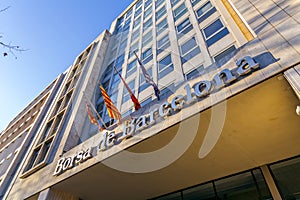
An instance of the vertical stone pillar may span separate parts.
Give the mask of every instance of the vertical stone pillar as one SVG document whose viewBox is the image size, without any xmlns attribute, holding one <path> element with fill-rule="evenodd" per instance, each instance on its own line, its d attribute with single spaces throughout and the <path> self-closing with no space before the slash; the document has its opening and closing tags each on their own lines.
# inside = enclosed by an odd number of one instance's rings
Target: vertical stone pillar
<svg viewBox="0 0 300 200">
<path fill-rule="evenodd" d="M 273 178 L 267 166 L 265 165 L 261 167 L 262 172 L 269 189 L 273 198 L 275 199 L 273 200 L 282 200 L 281 196 L 277 188 Z"/>
</svg>

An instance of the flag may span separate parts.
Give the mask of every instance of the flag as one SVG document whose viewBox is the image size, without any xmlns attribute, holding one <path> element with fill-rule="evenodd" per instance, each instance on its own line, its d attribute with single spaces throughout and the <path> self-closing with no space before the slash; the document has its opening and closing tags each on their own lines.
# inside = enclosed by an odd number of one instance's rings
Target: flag
<svg viewBox="0 0 300 200">
<path fill-rule="evenodd" d="M 86 103 L 86 107 L 89 119 L 91 123 L 99 127 L 97 128 L 101 131 L 102 131 L 104 130 L 99 123 L 97 119 L 93 114 L 91 110 L 89 105 Z"/>
<path fill-rule="evenodd" d="M 108 114 L 110 118 L 117 119 L 120 123 L 121 119 L 121 115 L 117 108 L 115 106 L 110 98 L 104 88 L 100 85 L 100 89 L 106 106 L 108 111 Z"/>
<path fill-rule="evenodd" d="M 150 83 L 148 84 L 152 85 L 153 88 L 156 96 L 159 101 L 160 99 L 160 91 L 157 85 L 153 80 L 152 78 L 147 71 L 141 61 L 138 57 L 135 51 L 134 53 L 135 55 L 139 64 L 143 74 L 147 83 Z"/>
<path fill-rule="evenodd" d="M 140 109 L 141 107 L 141 106 L 138 100 L 133 93 L 128 85 L 123 78 L 120 73 L 116 68 L 115 66 L 114 68 L 115 70 L 118 74 L 120 78 L 124 84 L 127 90 L 130 95 L 132 101 L 134 105 L 136 111 Z"/>
</svg>

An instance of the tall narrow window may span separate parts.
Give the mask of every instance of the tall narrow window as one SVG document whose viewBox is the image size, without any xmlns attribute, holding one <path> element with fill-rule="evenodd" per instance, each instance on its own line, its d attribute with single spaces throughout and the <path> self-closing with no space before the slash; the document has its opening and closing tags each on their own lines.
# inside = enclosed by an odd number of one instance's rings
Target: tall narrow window
<svg viewBox="0 0 300 200">
<path fill-rule="evenodd" d="M 165 0 L 156 0 L 155 3 L 155 7 L 157 8 L 165 2 Z"/>
<path fill-rule="evenodd" d="M 169 35 L 168 34 L 162 37 L 162 38 L 158 40 L 157 45 L 157 54 L 159 54 L 168 48 L 170 45 Z"/>
<path fill-rule="evenodd" d="M 157 21 L 166 14 L 166 8 L 164 5 L 161 9 L 156 12 L 156 21 Z"/>
<path fill-rule="evenodd" d="M 158 73 L 159 79 L 163 78 L 164 77 L 170 73 L 174 70 L 174 68 L 171 57 L 171 54 L 170 54 L 158 62 Z"/>
<path fill-rule="evenodd" d="M 151 17 L 150 19 L 149 19 L 145 22 L 144 23 L 143 27 L 144 31 L 146 31 L 150 28 L 151 28 L 153 24 L 152 19 Z"/>
<path fill-rule="evenodd" d="M 200 53 L 200 49 L 197 44 L 196 41 L 195 37 L 193 37 L 186 42 L 180 46 L 181 53 L 181 57 L 182 63 L 184 63 L 196 56 L 196 55 Z"/>
<path fill-rule="evenodd" d="M 171 0 L 171 5 L 174 6 L 181 1 L 179 0 Z"/>
<path fill-rule="evenodd" d="M 152 7 L 149 7 L 144 13 L 144 19 L 145 19 L 149 16 L 151 15 L 152 11 Z"/>
<path fill-rule="evenodd" d="M 157 36 L 163 32 L 165 29 L 166 31 L 168 27 L 167 18 L 166 18 L 163 20 L 158 24 L 157 25 Z"/>
<path fill-rule="evenodd" d="M 207 3 L 197 10 L 196 12 L 198 19 L 198 23 L 200 23 L 207 19 L 210 16 L 214 13 L 216 12 L 216 8 L 212 6 L 211 2 L 207 2 Z"/>
<path fill-rule="evenodd" d="M 229 34 L 229 32 L 227 28 L 223 26 L 223 25 L 220 19 L 217 19 L 216 21 L 211 24 L 203 30 L 206 40 L 207 46 L 210 46 L 224 37 L 228 34 Z"/>
<path fill-rule="evenodd" d="M 142 47 L 144 47 L 151 42 L 153 38 L 152 35 L 152 30 L 151 30 L 143 36 L 142 43 Z"/>
<path fill-rule="evenodd" d="M 193 27 L 191 23 L 190 22 L 189 18 L 187 18 L 187 19 L 183 21 L 183 22 L 176 26 L 177 32 L 179 36 L 180 37 L 186 34 L 193 29 Z"/>
<path fill-rule="evenodd" d="M 126 77 L 128 77 L 134 73 L 136 72 L 137 64 L 136 66 L 137 61 L 136 58 L 135 60 L 128 64 L 127 69 Z"/>
<path fill-rule="evenodd" d="M 146 50 L 142 53 L 142 58 L 143 64 L 147 64 L 149 62 L 153 59 L 152 48 L 150 48 Z"/>
<path fill-rule="evenodd" d="M 174 21 L 176 21 L 182 16 L 186 13 L 187 13 L 187 9 L 184 3 L 182 3 L 179 7 L 175 9 L 173 13 L 174 13 Z"/>
</svg>

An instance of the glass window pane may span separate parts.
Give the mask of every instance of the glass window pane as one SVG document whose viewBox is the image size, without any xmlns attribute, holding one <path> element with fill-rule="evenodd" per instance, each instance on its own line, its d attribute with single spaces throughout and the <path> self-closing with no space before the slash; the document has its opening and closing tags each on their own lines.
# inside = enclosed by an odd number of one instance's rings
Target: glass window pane
<svg viewBox="0 0 300 200">
<path fill-rule="evenodd" d="M 191 0 L 192 5 L 194 6 L 202 0 Z"/>
<path fill-rule="evenodd" d="M 192 49 L 197 46 L 197 44 L 195 39 L 193 36 L 193 38 L 189 40 L 185 43 L 182 45 L 181 46 L 181 55 L 184 55 Z"/>
<path fill-rule="evenodd" d="M 149 7 L 144 13 L 144 19 L 148 17 L 152 12 L 152 7 Z"/>
<path fill-rule="evenodd" d="M 145 2 L 145 3 L 144 7 L 147 8 L 150 4 L 151 6 L 152 0 L 148 0 L 146 1 Z"/>
<path fill-rule="evenodd" d="M 131 41 L 132 40 L 133 41 L 139 37 L 140 31 L 141 30 L 135 30 L 137 31 L 133 32 Z"/>
<path fill-rule="evenodd" d="M 202 72 L 203 74 L 204 68 L 205 67 L 201 66 L 197 68 L 186 74 L 186 79 L 189 80 L 194 79 L 192 78 L 198 77 Z"/>
<path fill-rule="evenodd" d="M 157 200 L 181 200 L 181 193 L 179 192 L 177 193 L 175 193 L 161 197 L 154 199 Z"/>
<path fill-rule="evenodd" d="M 142 5 L 143 1 L 144 0 L 139 0 L 136 4 L 136 8 L 137 8 Z"/>
<path fill-rule="evenodd" d="M 280 191 L 283 196 L 283 198 L 289 200 L 293 200 L 300 199 L 300 157 L 294 159 L 286 161 L 271 165 L 270 168 L 274 176 L 275 180 L 276 183 L 279 188 Z"/>
<path fill-rule="evenodd" d="M 166 17 L 164 20 L 163 20 L 158 24 L 157 25 L 157 36 L 161 33 L 168 28 L 168 25 Z"/>
<path fill-rule="evenodd" d="M 179 2 L 181 1 L 179 0 L 171 0 L 172 7 L 173 6 L 174 6 Z"/>
<path fill-rule="evenodd" d="M 158 21 L 163 15 L 164 17 L 164 15 L 166 12 L 166 8 L 164 5 L 161 9 L 156 12 L 156 21 Z"/>
<path fill-rule="evenodd" d="M 221 199 L 240 199 L 245 200 L 262 199 L 261 194 L 259 189 L 256 185 L 252 175 L 251 172 L 247 172 L 242 174 L 237 175 L 227 178 L 216 181 L 215 183 L 218 196 Z"/>
<path fill-rule="evenodd" d="M 220 31 L 216 34 L 210 38 L 206 41 L 208 47 L 212 45 L 224 37 L 229 34 L 229 32 L 227 28 L 224 28 L 224 29 Z"/>
<path fill-rule="evenodd" d="M 186 7 L 184 3 L 182 3 L 179 7 L 174 10 L 174 20 L 176 21 L 187 12 L 187 11 Z"/>
<path fill-rule="evenodd" d="M 156 9 L 157 8 L 164 3 L 164 0 L 156 0 L 155 7 L 156 5 Z"/>
<path fill-rule="evenodd" d="M 221 19 L 218 19 L 206 28 L 205 27 L 204 31 L 206 38 L 208 38 L 214 34 L 219 30 L 224 27 L 223 26 L 223 25 L 221 21 L 219 20 Z"/>
<path fill-rule="evenodd" d="M 141 17 L 140 17 L 134 21 L 134 28 L 138 27 L 139 26 L 141 21 Z"/>
<path fill-rule="evenodd" d="M 167 56 L 160 61 L 159 64 L 159 69 L 161 70 L 172 63 L 171 59 L 171 55 L 169 55 Z"/>
<path fill-rule="evenodd" d="M 236 50 L 235 46 L 232 46 L 228 48 L 228 49 L 214 57 L 215 61 L 216 62 L 222 61 L 220 60 L 222 59 L 230 54 Z"/>
<path fill-rule="evenodd" d="M 199 17 L 211 8 L 212 8 L 212 4 L 209 2 L 207 3 L 198 10 L 197 11 L 197 16 Z"/>
<path fill-rule="evenodd" d="M 183 191 L 183 199 L 186 200 L 214 200 L 216 199 L 212 183 L 208 183 L 208 184 L 198 186 L 187 190 Z"/>
<path fill-rule="evenodd" d="M 153 22 L 152 24 L 152 18 L 151 18 L 145 22 L 144 23 L 144 31 L 151 27 L 152 27 Z"/>
</svg>

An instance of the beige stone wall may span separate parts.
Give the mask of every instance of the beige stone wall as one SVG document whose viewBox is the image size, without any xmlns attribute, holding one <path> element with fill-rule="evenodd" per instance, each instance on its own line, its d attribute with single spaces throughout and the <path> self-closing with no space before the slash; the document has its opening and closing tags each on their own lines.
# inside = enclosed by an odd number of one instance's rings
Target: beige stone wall
<svg viewBox="0 0 300 200">
<path fill-rule="evenodd" d="M 218 94 L 212 95 L 211 99 L 189 107 L 185 115 L 175 115 L 169 118 L 167 122 L 164 126 L 158 125 L 145 130 L 140 134 L 138 138 L 121 143 L 119 146 L 98 154 L 94 157 L 76 167 L 69 170 L 57 177 L 52 176 L 56 164 L 59 159 L 59 155 L 63 152 L 63 148 L 67 141 L 68 135 L 72 127 L 72 123 L 68 124 L 67 130 L 62 140 L 61 145 L 53 162 L 27 178 L 17 180 L 15 186 L 12 190 L 8 199 L 20 199 L 29 197 L 38 192 L 43 190 L 84 170 L 125 149 L 134 145 L 160 132 L 164 129 L 208 108 L 218 103 L 225 98 L 229 98 L 267 79 L 300 63 L 300 1 L 290 0 L 263 0 L 232 0 L 233 4 L 254 31 L 257 37 L 242 47 L 233 58 L 224 65 L 220 70 L 224 68 L 231 68 L 235 66 L 235 61 L 244 56 L 251 56 L 258 59 L 263 68 L 234 84 L 221 90 Z M 75 154 L 81 150 L 98 145 L 102 135 L 98 134 L 62 155 L 69 156 Z M 84 112 L 82 102 L 83 97 L 79 95 L 79 99 L 75 106 L 74 114 L 70 119 L 80 122 L 83 120 L 79 113 Z M 84 82 L 85 89 L 91 84 L 95 84 L 97 76 L 93 72 L 94 68 L 87 72 L 93 80 Z M 210 79 L 218 70 L 199 79 Z M 95 58 L 95 63 L 102 63 L 101 52 L 98 58 Z M 88 95 L 92 95 L 93 91 L 87 90 Z M 219 99 L 219 95 L 223 96 L 223 99 Z M 98 51 L 105 51 L 104 49 Z"/>
</svg>

